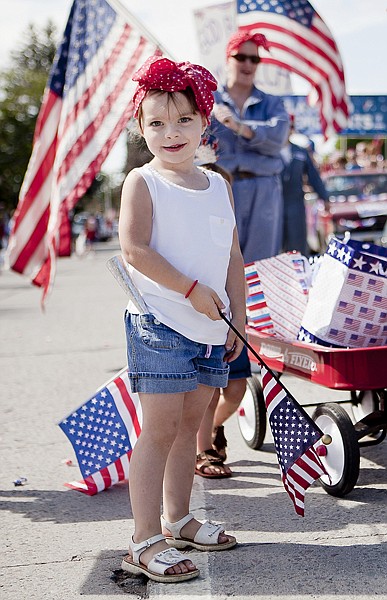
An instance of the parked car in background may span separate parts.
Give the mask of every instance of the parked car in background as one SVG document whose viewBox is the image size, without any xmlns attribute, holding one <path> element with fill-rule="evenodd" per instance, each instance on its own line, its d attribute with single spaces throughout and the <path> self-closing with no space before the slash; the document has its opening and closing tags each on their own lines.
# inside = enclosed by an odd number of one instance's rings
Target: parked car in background
<svg viewBox="0 0 387 600">
<path fill-rule="evenodd" d="M 329 205 L 319 202 L 316 228 L 321 247 L 321 252 L 325 250 L 330 237 L 334 235 L 339 238 L 343 238 L 345 233 L 349 232 L 351 238 L 361 241 L 374 243 L 387 246 L 387 171 L 356 170 L 350 171 L 343 170 L 327 173 L 322 175 L 326 187 L 329 194 Z"/>
</svg>

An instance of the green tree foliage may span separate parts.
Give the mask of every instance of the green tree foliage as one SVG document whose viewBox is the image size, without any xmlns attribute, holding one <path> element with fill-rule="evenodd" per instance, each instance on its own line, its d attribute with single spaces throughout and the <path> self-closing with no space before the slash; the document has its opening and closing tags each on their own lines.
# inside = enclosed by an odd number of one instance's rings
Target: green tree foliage
<svg viewBox="0 0 387 600">
<path fill-rule="evenodd" d="M 57 43 L 55 26 L 49 21 L 42 30 L 37 30 L 34 25 L 30 24 L 24 36 L 25 40 L 18 49 L 11 53 L 11 63 L 9 68 L 0 73 L 0 204 L 8 211 L 16 207 L 21 186 L 31 153 L 34 130 L 42 99 L 44 90 L 55 54 Z"/>
</svg>

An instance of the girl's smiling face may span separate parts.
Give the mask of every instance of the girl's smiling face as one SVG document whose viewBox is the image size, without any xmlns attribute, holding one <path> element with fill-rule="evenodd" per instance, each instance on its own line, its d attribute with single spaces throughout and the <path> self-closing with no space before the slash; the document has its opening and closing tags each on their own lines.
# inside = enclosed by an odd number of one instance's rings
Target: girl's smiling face
<svg viewBox="0 0 387 600">
<path fill-rule="evenodd" d="M 141 104 L 141 114 L 139 120 L 141 130 L 149 149 L 153 155 L 163 162 L 177 164 L 193 160 L 196 150 L 200 143 L 201 137 L 207 125 L 206 117 L 198 112 L 194 112 L 194 108 L 185 94 L 178 92 L 172 94 L 163 92 L 149 92 Z"/>
</svg>

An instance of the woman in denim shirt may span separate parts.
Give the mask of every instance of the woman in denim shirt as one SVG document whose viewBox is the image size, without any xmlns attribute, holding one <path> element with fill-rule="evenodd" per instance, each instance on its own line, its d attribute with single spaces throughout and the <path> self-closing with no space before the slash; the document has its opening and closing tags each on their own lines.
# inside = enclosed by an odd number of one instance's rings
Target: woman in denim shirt
<svg viewBox="0 0 387 600">
<path fill-rule="evenodd" d="M 219 157 L 218 164 L 233 175 L 233 190 L 237 225 L 241 248 L 245 263 L 266 258 L 278 254 L 282 244 L 283 220 L 283 200 L 280 174 L 283 168 L 283 162 L 280 155 L 281 148 L 287 143 L 289 128 L 289 117 L 280 97 L 267 94 L 256 88 L 254 82 L 256 72 L 260 59 L 258 50 L 262 46 L 268 50 L 268 43 L 265 37 L 259 34 L 237 32 L 231 36 L 226 50 L 228 75 L 226 87 L 215 93 L 215 103 L 210 131 L 219 139 Z"/>
</svg>

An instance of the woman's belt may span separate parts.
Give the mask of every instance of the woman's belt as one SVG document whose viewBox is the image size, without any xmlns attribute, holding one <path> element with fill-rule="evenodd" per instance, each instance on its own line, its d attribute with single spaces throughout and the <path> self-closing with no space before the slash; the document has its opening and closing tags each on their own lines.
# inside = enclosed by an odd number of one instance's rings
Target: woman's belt
<svg viewBox="0 0 387 600">
<path fill-rule="evenodd" d="M 254 178 L 258 176 L 254 173 L 246 171 L 237 171 L 233 173 L 233 178 L 237 180 L 248 179 Z"/>
</svg>

